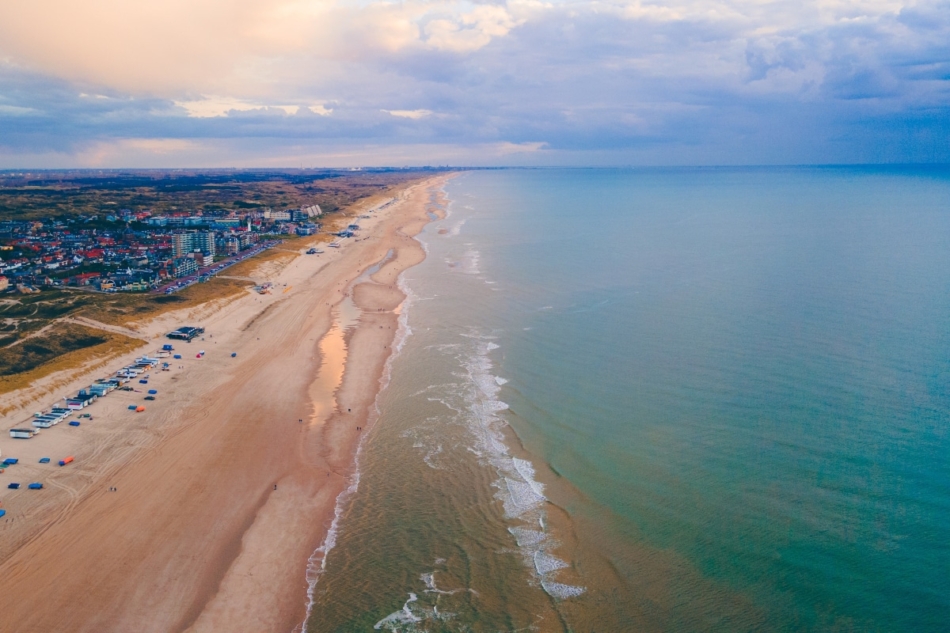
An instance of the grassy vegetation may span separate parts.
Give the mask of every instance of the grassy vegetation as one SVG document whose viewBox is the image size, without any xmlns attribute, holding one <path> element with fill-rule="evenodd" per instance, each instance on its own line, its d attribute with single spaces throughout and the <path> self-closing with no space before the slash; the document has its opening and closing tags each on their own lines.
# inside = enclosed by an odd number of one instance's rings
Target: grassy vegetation
<svg viewBox="0 0 950 633">
<path fill-rule="evenodd" d="M 132 350 L 142 345 L 142 341 L 121 335 L 72 324 L 56 324 L 48 330 L 11 347 L 0 349 L 0 393 L 5 393 L 24 387 L 54 372 L 79 366 L 96 358 L 109 358 Z"/>
<path fill-rule="evenodd" d="M 168 311 L 197 306 L 207 302 L 226 298 L 240 294 L 251 283 L 230 279 L 214 278 L 208 282 L 194 285 L 172 295 L 157 295 L 153 293 L 120 293 L 97 296 L 94 304 L 88 306 L 76 314 L 107 324 L 121 325 L 153 318 Z"/>
<path fill-rule="evenodd" d="M 87 293 L 66 291 L 57 289 L 48 289 L 35 294 L 19 295 L 8 295 L 0 301 L 0 347 L 4 347 L 48 325 L 57 318 L 77 313 L 84 307 L 95 303 L 96 298 Z"/>
<path fill-rule="evenodd" d="M 0 220 L 32 220 L 81 215 L 98 217 L 97 222 L 104 222 L 106 216 L 124 209 L 135 211 L 150 210 L 154 215 L 170 211 L 205 212 L 232 211 L 239 212 L 270 207 L 276 209 L 297 208 L 318 203 L 325 212 L 331 213 L 394 185 L 421 177 L 425 172 L 404 170 L 377 170 L 350 172 L 333 170 L 277 171 L 241 171 L 171 172 L 144 170 L 123 172 L 38 172 L 26 174 L 0 174 Z M 108 223 L 99 228 L 109 228 Z"/>
<path fill-rule="evenodd" d="M 205 302 L 240 294 L 250 283 L 229 279 L 214 278 L 208 282 L 192 286 L 172 295 L 157 295 L 151 292 L 103 294 L 77 290 L 43 289 L 40 293 L 25 295 L 8 295 L 0 301 L 0 348 L 4 348 L 50 324 L 60 317 L 85 317 L 108 324 L 119 325 L 154 317 L 171 310 L 196 306 Z M 255 258 L 241 265 L 257 265 L 261 260 Z"/>
</svg>

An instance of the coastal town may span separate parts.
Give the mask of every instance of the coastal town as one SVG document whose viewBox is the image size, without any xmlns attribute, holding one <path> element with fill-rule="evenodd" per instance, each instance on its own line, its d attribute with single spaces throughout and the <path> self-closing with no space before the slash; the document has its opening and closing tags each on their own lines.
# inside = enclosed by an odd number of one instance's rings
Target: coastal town
<svg viewBox="0 0 950 633">
<path fill-rule="evenodd" d="M 148 631 L 184 630 L 177 624 L 190 617 L 195 631 L 230 629 L 234 604 L 245 604 L 263 613 L 258 630 L 290 630 L 307 619 L 308 584 L 301 584 L 316 548 L 329 537 L 340 494 L 350 488 L 357 450 L 376 422 L 375 405 L 402 327 L 400 275 L 426 256 L 416 237 L 433 218 L 444 217 L 441 188 L 448 175 L 386 188 L 326 214 L 319 239 L 290 239 L 286 222 L 320 224 L 317 213 L 304 219 L 259 218 L 285 224 L 283 233 L 241 217 L 240 232 L 258 235 L 257 242 L 238 256 L 282 238 L 284 245 L 204 284 L 167 296 L 162 286 L 139 294 L 40 287 L 39 294 L 6 295 L 6 305 L 31 322 L 4 351 L 12 362 L 26 347 L 31 350 L 5 384 L 0 441 L 0 596 L 0 611 L 21 630 L 60 630 L 47 619 L 83 622 L 76 630 L 136 630 L 138 579 L 114 567 L 134 559 L 147 584 L 147 595 L 166 597 L 175 585 L 200 598 L 191 617 L 184 602 L 161 606 Z M 220 231 L 210 226 L 154 227 L 154 239 L 174 243 L 176 236 Z M 247 569 L 273 569 L 264 579 L 283 600 L 274 603 L 269 592 L 261 592 Z M 71 592 L 95 577 L 96 598 L 75 599 Z M 102 344 L 63 347 L 56 342 L 81 337 L 109 339 Z M 236 557 L 218 548 L 223 533 L 242 545 Z M 69 564 L 49 584 L 49 555 Z M 50 608 L 26 608 L 16 594 L 40 597 Z M 271 559 L 277 542 L 280 566 L 269 566 L 260 556 Z M 39 347 L 65 351 L 49 361 Z M 70 535 L 65 549 L 56 544 L 63 533 Z M 79 223 L 62 222 L 75 235 Z M 77 585 L 70 576 L 80 573 L 85 580 Z M 110 311 L 113 302 L 128 311 Z M 206 594 L 214 585 L 225 590 Z"/>
<path fill-rule="evenodd" d="M 218 214 L 179 212 L 155 214 L 148 210 L 134 211 L 127 209 L 102 214 L 17 221 L 7 220 L 0 222 L 0 291 L 29 294 L 44 288 L 69 286 L 107 293 L 158 290 L 169 292 L 181 287 L 175 280 L 210 274 L 279 243 L 281 237 L 315 235 L 320 229 L 323 212 L 318 204 L 274 211 L 270 207 L 241 214 L 232 211 Z"/>
</svg>

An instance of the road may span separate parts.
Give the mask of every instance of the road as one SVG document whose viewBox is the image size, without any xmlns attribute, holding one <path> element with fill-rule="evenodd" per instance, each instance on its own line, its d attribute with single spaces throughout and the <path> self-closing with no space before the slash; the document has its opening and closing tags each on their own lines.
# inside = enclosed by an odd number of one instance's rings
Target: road
<svg viewBox="0 0 950 633">
<path fill-rule="evenodd" d="M 171 294 L 185 288 L 198 282 L 200 278 L 206 276 L 210 277 L 233 265 L 241 262 L 281 243 L 283 240 L 272 240 L 257 245 L 253 249 L 243 252 L 204 268 L 200 268 L 196 273 L 180 278 L 174 280 L 157 288 L 153 292 L 161 294 Z"/>
</svg>

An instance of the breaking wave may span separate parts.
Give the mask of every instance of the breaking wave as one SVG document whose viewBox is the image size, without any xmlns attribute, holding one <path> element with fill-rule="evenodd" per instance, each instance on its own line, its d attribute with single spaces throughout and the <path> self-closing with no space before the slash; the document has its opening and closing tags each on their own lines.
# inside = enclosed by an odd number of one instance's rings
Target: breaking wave
<svg viewBox="0 0 950 633">
<path fill-rule="evenodd" d="M 514 538 L 528 568 L 533 571 L 543 589 L 554 598 L 563 599 L 581 595 L 585 588 L 557 582 L 556 573 L 571 566 L 552 553 L 558 544 L 545 527 L 545 506 L 547 502 L 543 484 L 537 481 L 534 466 L 530 461 L 512 456 L 505 441 L 504 428 L 508 424 L 498 414 L 509 406 L 499 399 L 501 387 L 506 381 L 494 375 L 490 353 L 500 347 L 489 336 L 470 334 L 471 348 L 460 359 L 465 372 L 462 391 L 466 421 L 474 439 L 472 450 L 486 465 L 490 465 L 496 472 L 496 498 L 501 501 L 506 519 L 517 524 L 507 528 Z"/>
</svg>

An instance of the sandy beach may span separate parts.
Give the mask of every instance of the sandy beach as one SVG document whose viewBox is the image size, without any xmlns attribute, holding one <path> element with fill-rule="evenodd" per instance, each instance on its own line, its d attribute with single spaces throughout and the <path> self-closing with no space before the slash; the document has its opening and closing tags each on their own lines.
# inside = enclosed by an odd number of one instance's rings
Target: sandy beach
<svg viewBox="0 0 950 633">
<path fill-rule="evenodd" d="M 7 513 L 0 523 L 0 631 L 300 631 L 308 605 L 307 565 L 327 536 L 339 495 L 350 485 L 361 434 L 374 423 L 376 398 L 399 326 L 399 310 L 404 297 L 397 284 L 399 273 L 425 259 L 421 245 L 414 238 L 431 218 L 428 204 L 448 176 L 442 175 L 392 191 L 395 202 L 362 220 L 358 239 L 342 240 L 344 247 L 261 267 L 254 279 L 273 283 L 271 294 L 249 292 L 237 299 L 164 315 L 131 331 L 144 342 L 139 350 L 56 386 L 55 395 L 6 394 L 4 407 L 23 401 L 0 418 L 0 451 L 21 461 L 0 475 L 0 498 Z M 114 391 L 87 410 L 94 417 L 76 428 L 61 424 L 29 440 L 11 440 L 7 429 L 28 425 L 31 413 L 167 342 L 161 334 L 181 325 L 203 325 L 204 339 L 173 343 L 183 357 L 167 372 L 152 370 L 147 388 L 132 381 L 138 392 Z M 386 198 L 364 201 L 350 212 L 357 216 Z M 158 390 L 157 401 L 143 402 L 145 388 Z M 60 468 L 55 461 L 73 455 L 75 463 Z M 25 490 L 31 481 L 44 482 L 44 490 Z M 128 404 L 146 404 L 144 413 L 129 411 Z M 14 481 L 23 483 L 20 490 L 6 489 Z M 47 455 L 53 463 L 38 464 Z"/>
</svg>

